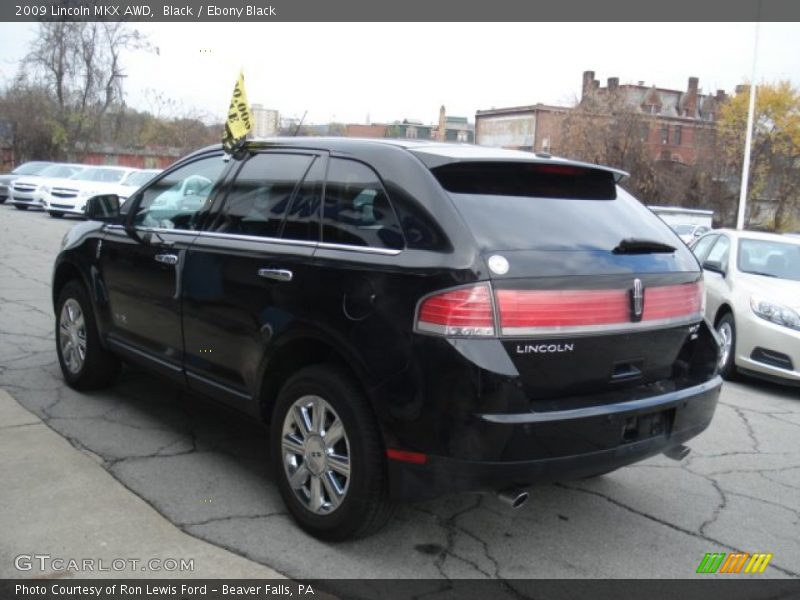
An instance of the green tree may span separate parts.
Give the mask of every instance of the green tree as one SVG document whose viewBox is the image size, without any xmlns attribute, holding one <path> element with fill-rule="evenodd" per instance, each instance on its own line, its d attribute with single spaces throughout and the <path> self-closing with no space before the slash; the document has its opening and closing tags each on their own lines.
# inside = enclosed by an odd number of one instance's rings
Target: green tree
<svg viewBox="0 0 800 600">
<path fill-rule="evenodd" d="M 750 177 L 748 184 L 748 202 L 752 221 L 766 213 L 763 224 L 780 231 L 798 227 L 798 212 L 800 208 L 800 92 L 786 80 L 757 86 L 751 154 Z M 738 183 L 741 177 L 749 100 L 749 87 L 743 85 L 722 109 L 718 125 L 720 142 L 719 146 L 729 175 Z"/>
</svg>

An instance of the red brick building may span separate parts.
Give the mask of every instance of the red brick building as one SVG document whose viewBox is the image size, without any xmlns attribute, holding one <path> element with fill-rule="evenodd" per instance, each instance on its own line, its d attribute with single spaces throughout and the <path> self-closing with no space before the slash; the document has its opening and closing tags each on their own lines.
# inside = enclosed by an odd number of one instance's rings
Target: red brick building
<svg viewBox="0 0 800 600">
<path fill-rule="evenodd" d="M 628 109 L 643 116 L 645 126 L 641 134 L 655 159 L 686 164 L 695 164 L 704 145 L 700 143 L 702 136 L 713 133 L 721 106 L 728 96 L 721 89 L 713 95 L 700 93 L 698 77 L 689 77 L 686 90 L 674 90 L 646 85 L 642 82 L 635 84 L 620 84 L 617 77 L 608 78 L 606 86 L 602 88 L 593 71 L 587 71 L 583 73 L 582 92 L 578 107 L 589 113 L 596 107 L 598 119 L 605 118 L 604 110 L 610 100 L 619 101 Z M 533 151 L 542 151 L 558 154 L 562 135 L 564 120 L 574 108 L 537 104 L 525 106 L 476 111 L 476 144 Z"/>
<path fill-rule="evenodd" d="M 689 77 L 686 90 L 675 90 L 646 85 L 642 82 L 621 85 L 616 77 L 608 78 L 606 86 L 602 88 L 593 71 L 585 71 L 583 75 L 582 93 L 579 106 L 591 109 L 591 105 L 615 99 L 619 100 L 631 110 L 645 116 L 648 126 L 643 136 L 655 159 L 691 164 L 696 162 L 704 146 L 700 142 L 702 136 L 713 132 L 722 104 L 728 99 L 724 90 L 719 90 L 713 95 L 700 93 L 698 77 Z"/>
</svg>

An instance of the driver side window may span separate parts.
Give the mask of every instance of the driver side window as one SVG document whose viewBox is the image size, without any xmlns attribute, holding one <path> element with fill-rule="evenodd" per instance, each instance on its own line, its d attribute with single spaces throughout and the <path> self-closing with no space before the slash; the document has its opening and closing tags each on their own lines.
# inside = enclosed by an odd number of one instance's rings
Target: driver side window
<svg viewBox="0 0 800 600">
<path fill-rule="evenodd" d="M 226 164 L 221 155 L 209 156 L 183 166 L 169 173 L 156 181 L 141 192 L 142 197 L 133 219 L 133 225 L 139 227 L 169 229 L 191 229 L 196 214 L 205 208 L 210 199 L 210 195 Z"/>
</svg>

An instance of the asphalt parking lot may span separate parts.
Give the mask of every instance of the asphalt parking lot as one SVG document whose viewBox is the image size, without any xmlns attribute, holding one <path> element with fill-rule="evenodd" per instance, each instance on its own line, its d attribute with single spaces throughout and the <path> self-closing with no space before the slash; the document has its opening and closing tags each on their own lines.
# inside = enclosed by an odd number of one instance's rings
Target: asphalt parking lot
<svg viewBox="0 0 800 600">
<path fill-rule="evenodd" d="M 63 384 L 55 354 L 50 286 L 51 265 L 63 235 L 76 221 L 52 219 L 42 212 L 23 212 L 2 204 L 0 214 L 0 385 L 73 445 L 101 460 L 107 471 L 185 532 L 271 567 L 290 577 L 349 578 L 550 578 L 595 577 L 690 578 L 706 552 L 768 552 L 774 555 L 764 577 L 800 577 L 800 395 L 797 390 L 755 381 L 725 385 L 715 419 L 707 432 L 689 444 L 694 452 L 680 464 L 661 456 L 593 480 L 566 482 L 534 489 L 528 504 L 513 512 L 492 497 L 464 494 L 403 508 L 389 526 L 372 538 L 338 545 L 324 544 L 303 534 L 287 516 L 268 468 L 266 435 L 258 426 L 134 368 L 126 368 L 118 384 L 108 391 L 88 394 L 76 393 Z M 0 544 L 13 546 L 14 540 L 0 536 Z"/>
</svg>

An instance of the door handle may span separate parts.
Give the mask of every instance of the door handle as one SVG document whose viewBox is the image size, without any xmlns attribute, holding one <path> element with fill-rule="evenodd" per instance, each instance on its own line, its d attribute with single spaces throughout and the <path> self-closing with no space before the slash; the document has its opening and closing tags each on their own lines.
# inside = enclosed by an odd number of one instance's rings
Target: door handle
<svg viewBox="0 0 800 600">
<path fill-rule="evenodd" d="M 171 265 L 176 265 L 178 262 L 178 256 L 174 254 L 159 254 L 154 257 L 156 261 L 164 264 Z"/>
<path fill-rule="evenodd" d="M 258 272 L 259 277 L 270 279 L 283 282 L 288 282 L 292 281 L 293 277 L 293 272 L 289 270 L 281 269 L 259 269 Z"/>
</svg>

